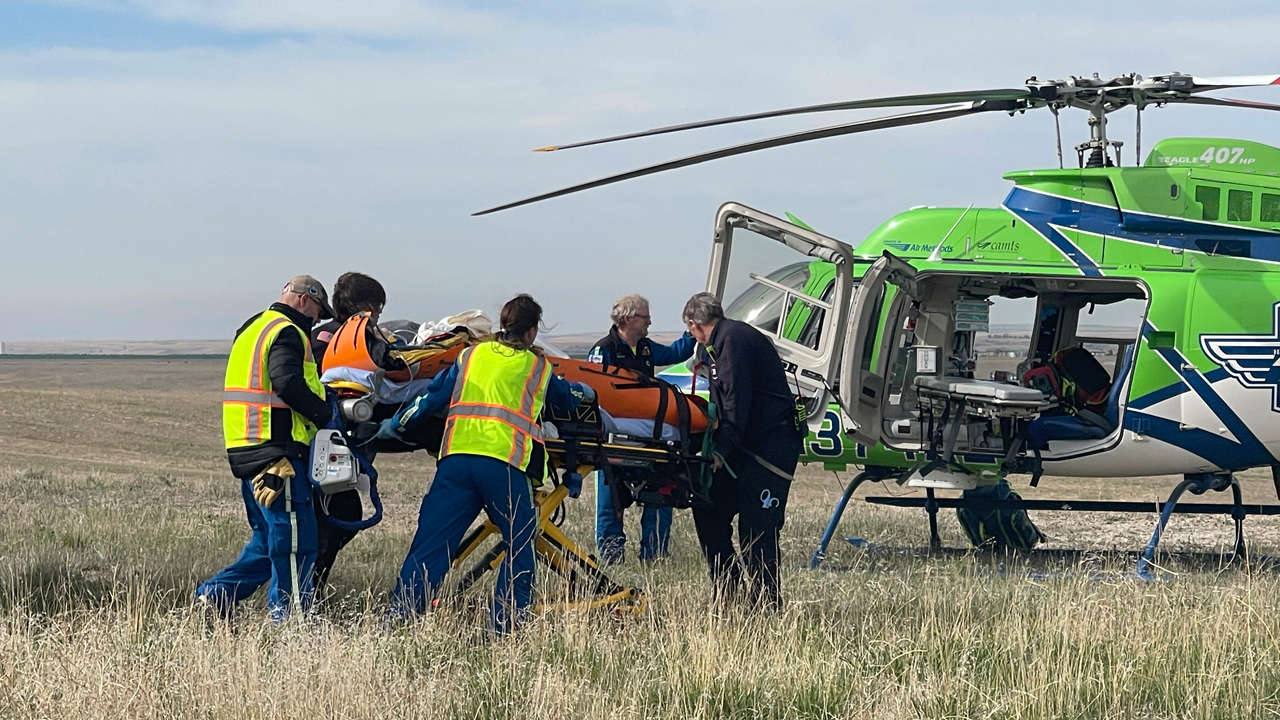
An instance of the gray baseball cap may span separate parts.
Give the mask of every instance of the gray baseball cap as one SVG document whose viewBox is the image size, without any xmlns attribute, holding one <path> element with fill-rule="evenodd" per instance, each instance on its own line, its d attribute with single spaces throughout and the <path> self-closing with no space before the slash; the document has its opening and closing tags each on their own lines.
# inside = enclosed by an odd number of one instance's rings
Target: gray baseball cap
<svg viewBox="0 0 1280 720">
<path fill-rule="evenodd" d="M 329 303 L 327 292 L 323 284 L 310 275 L 297 275 L 286 284 L 284 290 L 308 296 L 319 303 L 322 308 L 321 319 L 330 319 L 335 317 L 335 313 Z"/>
</svg>

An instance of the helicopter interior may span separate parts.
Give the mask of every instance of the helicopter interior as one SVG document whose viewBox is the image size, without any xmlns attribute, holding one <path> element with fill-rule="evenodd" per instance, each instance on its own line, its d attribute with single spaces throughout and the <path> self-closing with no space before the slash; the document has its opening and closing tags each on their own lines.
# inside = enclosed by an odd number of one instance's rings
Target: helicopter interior
<svg viewBox="0 0 1280 720">
<path fill-rule="evenodd" d="M 1050 454 L 1080 451 L 1105 440 L 1118 430 L 1123 391 L 1131 366 L 1131 350 L 1138 338 L 1148 299 L 1143 287 L 1134 281 L 1085 278 L 985 276 L 951 274 L 920 275 L 908 290 L 897 292 L 888 311 L 881 348 L 889 348 L 887 390 L 882 411 L 883 437 L 890 446 L 904 450 L 925 450 L 938 441 L 934 431 L 949 422 L 955 429 L 947 439 L 950 452 L 1004 455 L 1021 449 L 1021 445 Z M 1040 396 L 1027 387 L 1035 369 L 1052 363 L 1072 348 L 1082 348 L 1080 363 L 1097 376 L 1098 412 L 1075 410 L 1066 400 L 1040 388 Z M 948 416 L 953 400 L 963 395 L 970 401 L 962 416 Z"/>
</svg>

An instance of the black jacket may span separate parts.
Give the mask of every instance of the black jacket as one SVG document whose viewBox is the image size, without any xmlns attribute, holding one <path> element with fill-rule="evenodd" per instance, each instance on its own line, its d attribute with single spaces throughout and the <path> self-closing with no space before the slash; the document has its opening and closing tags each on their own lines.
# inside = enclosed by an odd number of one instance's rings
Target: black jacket
<svg viewBox="0 0 1280 720">
<path fill-rule="evenodd" d="M 334 334 L 336 334 L 343 324 L 335 319 L 331 319 L 313 328 L 311 332 L 311 347 L 316 364 L 320 373 L 324 373 L 323 359 Z"/>
<path fill-rule="evenodd" d="M 588 355 L 587 361 L 632 370 L 649 377 L 653 377 L 656 371 L 656 367 L 670 365 L 687 360 L 693 353 L 696 342 L 686 333 L 669 346 L 654 342 L 647 336 L 639 339 L 634 352 L 620 335 L 615 324 L 610 330 L 609 334 L 596 343 Z"/>
<path fill-rule="evenodd" d="M 716 403 L 719 413 L 719 425 L 714 438 L 717 451 L 727 458 L 741 447 L 760 454 L 768 446 L 782 443 L 799 445 L 800 436 L 795 424 L 794 395 L 787 382 L 782 363 L 772 343 L 758 330 L 749 324 L 731 319 L 721 319 L 714 328 L 700 359 L 708 365 L 711 400 Z"/>
<path fill-rule="evenodd" d="M 651 378 L 655 375 L 655 367 L 649 338 L 645 337 L 640 339 L 634 352 L 620 336 L 615 324 L 610 330 L 608 335 L 597 341 L 587 361 L 607 363 L 617 367 L 633 370 Z"/>
<path fill-rule="evenodd" d="M 326 425 L 332 418 L 332 411 L 328 401 L 317 396 L 307 385 L 303 370 L 303 362 L 306 350 L 299 333 L 286 329 L 277 335 L 268 352 L 268 373 L 274 393 L 285 403 L 319 427 Z M 255 446 L 228 449 L 228 459 L 234 475 L 240 478 L 252 477 L 282 456 L 303 460 L 308 457 L 309 447 L 292 439 L 292 418 L 289 412 L 272 412 L 271 441 Z M 308 335 L 313 324 L 307 316 L 282 303 L 275 303 L 269 308 L 284 315 Z M 236 333 L 236 338 L 262 314 L 258 313 L 246 321 Z"/>
</svg>

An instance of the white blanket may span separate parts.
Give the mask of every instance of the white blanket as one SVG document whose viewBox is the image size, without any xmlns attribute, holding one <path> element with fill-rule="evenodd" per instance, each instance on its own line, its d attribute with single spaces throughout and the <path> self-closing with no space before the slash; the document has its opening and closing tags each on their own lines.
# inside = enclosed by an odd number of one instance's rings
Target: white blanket
<svg viewBox="0 0 1280 720">
<path fill-rule="evenodd" d="M 654 430 L 654 420 L 627 418 L 615 418 L 602 409 L 603 422 L 606 432 L 625 435 L 638 439 L 645 440 L 652 439 Z M 674 425 L 663 423 L 660 440 L 669 441 L 678 441 L 680 437 L 678 429 Z"/>
<path fill-rule="evenodd" d="M 419 395 L 425 393 L 432 379 L 419 379 L 406 382 L 397 382 L 384 379 L 376 401 L 385 404 L 400 404 L 409 402 Z M 654 421 L 649 419 L 617 418 L 602 409 L 602 421 L 606 432 L 624 435 L 641 440 L 648 440 L 653 437 Z M 347 367 L 335 367 L 325 371 L 321 378 L 321 382 L 342 381 L 353 382 L 373 388 L 375 372 Z M 678 441 L 680 436 L 677 428 L 673 425 L 664 423 L 661 434 L 661 441 Z"/>
<path fill-rule="evenodd" d="M 426 392 L 427 386 L 431 383 L 431 378 L 426 378 L 400 382 L 384 379 L 378 397 L 374 399 L 379 403 L 392 404 L 406 403 L 412 400 L 418 395 Z M 325 370 L 321 378 L 321 382 L 342 381 L 355 382 L 370 388 L 374 385 L 374 371 L 364 370 L 347 367 L 336 367 Z"/>
</svg>

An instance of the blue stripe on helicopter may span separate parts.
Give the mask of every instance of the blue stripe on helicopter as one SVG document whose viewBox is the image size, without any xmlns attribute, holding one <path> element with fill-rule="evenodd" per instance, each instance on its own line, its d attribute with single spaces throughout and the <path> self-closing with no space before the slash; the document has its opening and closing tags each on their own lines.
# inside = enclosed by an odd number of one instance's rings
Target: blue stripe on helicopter
<svg viewBox="0 0 1280 720">
<path fill-rule="evenodd" d="M 1259 444 L 1253 448 L 1245 448 L 1241 445 L 1217 434 L 1200 429 L 1185 429 L 1175 421 L 1134 410 L 1125 412 L 1124 428 L 1183 449 L 1203 458 L 1217 467 L 1229 470 L 1273 463 L 1275 459 Z"/>
<path fill-rule="evenodd" d="M 1136 409 L 1143 409 L 1180 395 L 1191 390 L 1185 383 L 1179 381 L 1146 394 L 1129 402 L 1128 407 Z M 1204 374 L 1209 383 L 1215 383 L 1230 376 L 1224 368 L 1218 368 Z"/>
<path fill-rule="evenodd" d="M 1175 348 L 1153 348 L 1181 378 L 1183 383 L 1197 394 L 1235 437 L 1238 442 L 1232 442 L 1213 433 L 1197 429 L 1182 429 L 1182 424 L 1136 411 L 1131 414 L 1126 412 L 1124 422 L 1126 428 L 1151 436 L 1191 452 L 1225 469 L 1274 463 L 1275 459 L 1249 428 L 1213 388 L 1206 376 L 1202 376 L 1195 367 Z M 1143 336 L 1147 339 L 1155 329 L 1150 323 L 1143 321 Z M 1218 441 L 1228 443 L 1231 452 L 1221 454 Z M 1159 429 L 1163 436 L 1154 434 L 1150 429 Z M 1175 431 L 1168 431 L 1165 423 L 1171 424 Z M 1152 419 L 1161 420 L 1157 424 Z"/>
<path fill-rule="evenodd" d="M 1084 275 L 1097 277 L 1103 274 L 1094 261 L 1052 225 L 1075 226 L 1080 218 L 1082 203 L 1015 187 L 1006 198 L 1004 207 L 1029 225 L 1053 245 L 1078 267 Z"/>
<path fill-rule="evenodd" d="M 1095 263 L 1052 225 L 1074 228 L 1091 234 L 1111 237 L 1127 241 L 1166 248 L 1187 248 L 1189 236 L 1215 239 L 1270 240 L 1275 242 L 1259 242 L 1250 247 L 1249 258 L 1280 262 L 1280 234 L 1265 230 L 1216 224 L 1180 218 L 1129 212 L 1129 219 L 1118 209 L 1050 195 L 1020 187 L 1014 187 L 1004 201 L 1005 208 L 1030 225 L 1057 247 L 1087 275 L 1102 275 Z M 1193 241 L 1188 249 L 1195 249 Z"/>
</svg>

